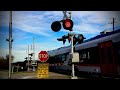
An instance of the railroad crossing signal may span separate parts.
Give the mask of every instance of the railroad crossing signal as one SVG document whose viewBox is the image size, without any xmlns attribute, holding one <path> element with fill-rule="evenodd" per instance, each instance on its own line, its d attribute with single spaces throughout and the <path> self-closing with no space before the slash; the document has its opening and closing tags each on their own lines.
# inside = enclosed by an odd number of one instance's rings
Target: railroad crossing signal
<svg viewBox="0 0 120 90">
<path fill-rule="evenodd" d="M 28 54 L 31 56 L 33 56 L 34 53 L 30 53 L 32 54 Z"/>
<path fill-rule="evenodd" d="M 61 37 L 63 38 L 59 38 L 56 40 L 60 41 L 63 41 L 63 45 L 64 43 L 65 45 L 66 39 L 69 37 L 65 35 L 63 36 Z"/>
<path fill-rule="evenodd" d="M 73 21 L 70 19 L 67 19 L 63 20 L 63 28 L 67 30 L 72 31 L 73 25 Z"/>
<path fill-rule="evenodd" d="M 48 53 L 45 51 L 41 51 L 38 55 L 39 58 L 41 62 L 46 62 L 49 58 Z"/>
<path fill-rule="evenodd" d="M 73 25 L 73 21 L 70 19 L 66 19 L 64 20 L 58 21 L 54 21 L 51 25 L 51 29 L 55 32 L 56 32 L 60 31 L 61 27 L 61 23 L 62 21 L 63 28 L 67 30 L 72 31 Z"/>
<path fill-rule="evenodd" d="M 77 44 L 76 43 L 80 44 L 85 40 L 83 39 L 87 39 L 82 35 L 84 34 L 74 34 L 73 37 L 73 45 Z M 70 43 L 71 39 L 71 35 L 73 35 L 68 33 L 68 35 L 61 36 L 63 37 L 61 38 L 56 39 L 59 41 L 63 41 L 63 44 L 65 44 L 67 38 L 69 43 Z M 74 35 L 78 35 L 78 37 L 77 37 Z"/>
<path fill-rule="evenodd" d="M 23 59 L 27 60 L 27 56 L 26 58 Z"/>
<path fill-rule="evenodd" d="M 79 34 L 77 40 L 80 45 L 82 43 L 84 39 L 87 39 L 82 35 L 84 34 Z"/>
<path fill-rule="evenodd" d="M 55 32 L 56 32 L 60 31 L 61 27 L 60 21 L 56 21 L 51 24 L 51 29 Z"/>
<path fill-rule="evenodd" d="M 64 16 L 62 20 L 58 21 L 54 21 L 51 25 L 51 29 L 55 32 L 56 32 L 60 31 L 61 27 L 61 22 L 62 24 L 64 29 L 71 31 L 72 31 L 73 25 L 74 24 L 72 20 L 71 19 L 71 14 L 69 18 L 67 15 L 67 12 L 65 11 L 63 11 Z M 69 14 L 70 14 L 70 13 L 69 12 Z"/>
</svg>

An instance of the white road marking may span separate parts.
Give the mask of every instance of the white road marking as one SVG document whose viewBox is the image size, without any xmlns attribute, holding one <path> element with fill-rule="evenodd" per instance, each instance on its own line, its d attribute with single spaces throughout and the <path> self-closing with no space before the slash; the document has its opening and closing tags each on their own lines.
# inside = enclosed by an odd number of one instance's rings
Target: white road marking
<svg viewBox="0 0 120 90">
<path fill-rule="evenodd" d="M 33 78 L 37 76 L 27 76 L 19 78 L 20 79 L 24 79 Z"/>
</svg>

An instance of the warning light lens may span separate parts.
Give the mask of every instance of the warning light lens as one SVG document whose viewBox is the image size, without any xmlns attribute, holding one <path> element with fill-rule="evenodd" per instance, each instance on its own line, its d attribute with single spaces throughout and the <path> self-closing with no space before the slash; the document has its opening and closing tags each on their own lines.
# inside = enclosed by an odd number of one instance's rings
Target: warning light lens
<svg viewBox="0 0 120 90">
<path fill-rule="evenodd" d="M 59 21 L 56 21 L 51 24 L 51 29 L 55 32 L 56 32 L 60 31 L 61 27 L 61 25 Z"/>
<path fill-rule="evenodd" d="M 66 20 L 65 25 L 67 28 L 71 26 L 70 22 L 68 20 L 67 22 Z"/>
<path fill-rule="evenodd" d="M 71 32 L 73 25 L 73 21 L 70 19 L 65 19 L 63 22 L 63 28 L 67 30 L 70 30 Z"/>
</svg>

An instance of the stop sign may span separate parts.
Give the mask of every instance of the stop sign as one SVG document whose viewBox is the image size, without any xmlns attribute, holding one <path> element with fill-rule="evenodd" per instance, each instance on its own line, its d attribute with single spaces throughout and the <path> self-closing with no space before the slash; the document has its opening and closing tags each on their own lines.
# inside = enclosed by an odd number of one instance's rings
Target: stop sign
<svg viewBox="0 0 120 90">
<path fill-rule="evenodd" d="M 41 51 L 38 56 L 41 62 L 46 62 L 47 61 L 49 57 L 47 52 L 45 51 Z"/>
</svg>

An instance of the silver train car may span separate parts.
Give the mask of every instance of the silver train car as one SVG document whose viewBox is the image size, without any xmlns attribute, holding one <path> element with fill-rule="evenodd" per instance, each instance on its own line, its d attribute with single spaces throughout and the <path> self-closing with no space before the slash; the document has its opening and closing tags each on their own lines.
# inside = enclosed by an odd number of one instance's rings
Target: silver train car
<svg viewBox="0 0 120 90">
<path fill-rule="evenodd" d="M 74 52 L 78 52 L 80 57 L 79 59 L 79 63 L 75 64 L 75 71 L 78 75 L 80 72 L 89 73 L 98 74 L 102 76 L 110 76 L 115 77 L 120 76 L 120 29 L 117 30 L 109 32 L 102 32 L 101 34 L 89 39 L 84 41 L 83 43 L 79 44 L 77 44 L 74 48 Z M 71 47 L 69 46 L 65 47 L 62 47 L 54 50 L 48 51 L 49 57 L 49 61 L 48 59 L 49 65 L 50 70 L 56 70 L 68 72 L 68 71 L 71 72 L 72 68 L 70 63 L 71 61 L 67 59 L 67 57 L 71 50 Z"/>
</svg>

